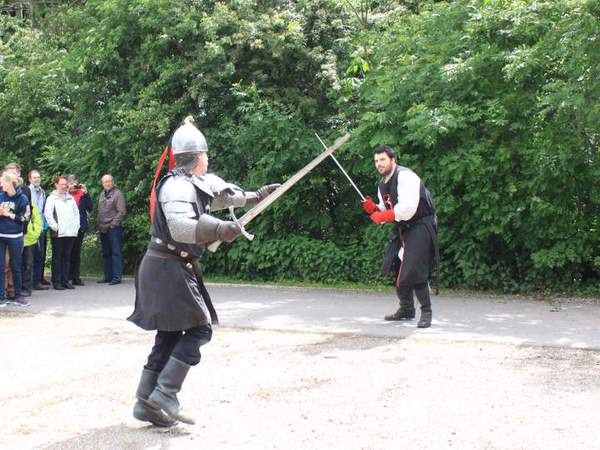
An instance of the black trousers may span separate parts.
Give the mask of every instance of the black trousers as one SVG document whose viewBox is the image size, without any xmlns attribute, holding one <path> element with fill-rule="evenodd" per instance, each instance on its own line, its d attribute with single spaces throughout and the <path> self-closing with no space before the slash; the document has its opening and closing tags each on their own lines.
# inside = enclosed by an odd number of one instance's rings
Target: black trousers
<svg viewBox="0 0 600 450">
<path fill-rule="evenodd" d="M 189 365 L 197 365 L 201 360 L 200 347 L 210 342 L 212 335 L 212 326 L 209 324 L 191 328 L 184 331 L 157 331 L 154 345 L 144 369 L 161 372 L 168 360 L 171 356 Z"/>
<path fill-rule="evenodd" d="M 24 247 L 23 252 L 23 268 L 22 287 L 24 291 L 30 292 L 32 289 L 32 282 L 34 263 L 34 259 L 37 243 L 36 244 L 29 246 Z"/>
<path fill-rule="evenodd" d="M 72 248 L 70 262 L 69 280 L 74 281 L 80 279 L 80 271 L 81 255 L 82 245 L 85 233 L 86 232 L 79 231 L 77 237 L 74 238 L 73 246 Z"/>
<path fill-rule="evenodd" d="M 52 245 L 52 275 L 51 279 L 53 284 L 63 284 L 67 283 L 69 274 L 71 253 L 75 237 L 52 237 L 51 243 Z"/>
</svg>

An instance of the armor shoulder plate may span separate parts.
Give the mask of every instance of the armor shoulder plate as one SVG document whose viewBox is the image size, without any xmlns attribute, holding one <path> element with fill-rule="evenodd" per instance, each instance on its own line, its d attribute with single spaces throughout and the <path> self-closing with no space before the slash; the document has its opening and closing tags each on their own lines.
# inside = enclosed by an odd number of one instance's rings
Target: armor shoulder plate
<svg viewBox="0 0 600 450">
<path fill-rule="evenodd" d="M 207 173 L 202 176 L 202 178 L 208 185 L 212 193 L 219 193 L 225 189 L 229 187 L 229 183 L 225 182 L 223 179 L 212 173 Z"/>
<path fill-rule="evenodd" d="M 173 176 L 165 180 L 164 184 L 161 188 L 159 194 L 159 202 L 163 203 L 168 202 L 186 202 L 196 204 L 197 202 L 197 195 L 196 190 L 189 177 L 183 176 Z"/>
<path fill-rule="evenodd" d="M 224 209 L 231 206 L 238 207 L 242 207 L 246 206 L 247 200 L 247 196 L 245 192 L 235 184 L 229 183 L 216 175 L 211 173 L 208 173 L 202 176 L 203 180 L 207 183 L 214 197 L 211 209 L 214 211 Z"/>
<path fill-rule="evenodd" d="M 209 183 L 205 181 L 203 176 L 192 176 L 191 179 L 192 183 L 200 190 L 204 193 L 205 193 L 212 199 L 214 196 L 213 192 L 210 187 Z"/>
</svg>

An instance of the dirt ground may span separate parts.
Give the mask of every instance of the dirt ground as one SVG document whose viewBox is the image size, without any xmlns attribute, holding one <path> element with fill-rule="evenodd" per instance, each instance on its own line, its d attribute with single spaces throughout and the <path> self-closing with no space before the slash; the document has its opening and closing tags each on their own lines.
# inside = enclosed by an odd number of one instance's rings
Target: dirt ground
<svg viewBox="0 0 600 450">
<path fill-rule="evenodd" d="M 131 415 L 136 385 L 154 336 L 122 320 L 4 311 L 0 315 L 1 368 L 0 373 L 1 449 L 344 449 L 600 449 L 600 352 L 594 351 L 479 343 L 405 339 L 216 328 L 212 342 L 204 347 L 202 363 L 191 370 L 179 398 L 187 411 L 196 417 L 196 426 L 179 425 L 169 430 L 160 430 L 136 421 Z"/>
</svg>

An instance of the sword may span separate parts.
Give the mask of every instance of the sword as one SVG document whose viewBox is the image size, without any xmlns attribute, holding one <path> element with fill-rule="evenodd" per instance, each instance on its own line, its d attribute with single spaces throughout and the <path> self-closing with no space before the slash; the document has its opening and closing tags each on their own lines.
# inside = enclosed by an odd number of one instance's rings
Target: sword
<svg viewBox="0 0 600 450">
<path fill-rule="evenodd" d="M 334 161 L 342 172 L 346 177 L 350 183 L 354 188 L 360 197 L 363 203 L 367 200 L 365 198 L 363 195 L 350 177 L 336 158 L 332 153 L 330 156 Z M 316 132 L 315 131 L 316 138 L 320 141 L 324 148 L 327 148 L 326 144 L 325 144 Z"/>
<path fill-rule="evenodd" d="M 250 222 L 274 202 L 312 170 L 341 146 L 350 139 L 350 134 L 347 133 L 340 138 L 330 147 L 326 147 L 325 151 L 316 157 L 303 168 L 286 181 L 278 188 L 242 216 L 237 222 L 243 228 Z M 216 241 L 207 246 L 209 251 L 214 252 L 218 249 L 222 241 Z"/>
</svg>

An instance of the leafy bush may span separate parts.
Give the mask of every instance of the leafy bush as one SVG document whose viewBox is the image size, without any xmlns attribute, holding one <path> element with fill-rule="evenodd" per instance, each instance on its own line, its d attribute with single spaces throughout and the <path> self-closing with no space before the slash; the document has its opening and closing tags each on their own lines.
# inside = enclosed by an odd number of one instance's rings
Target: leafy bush
<svg viewBox="0 0 600 450">
<path fill-rule="evenodd" d="M 598 191 L 600 130 L 600 77 L 599 7 L 596 1 L 482 2 L 462 1 L 424 5 L 418 15 L 402 15 L 380 40 L 372 60 L 378 61 L 359 89 L 361 108 L 357 108 L 358 140 L 368 147 L 387 142 L 401 151 L 400 160 L 416 170 L 433 192 L 439 211 L 444 280 L 448 285 L 515 291 L 544 287 L 561 289 L 598 282 L 600 196 Z"/>
<path fill-rule="evenodd" d="M 159 0 L 94 0 L 56 8 L 35 26 L 0 14 L 0 162 L 17 159 L 28 169 L 38 165 L 46 181 L 58 173 L 77 172 L 97 199 L 102 174 L 109 172 L 126 195 L 129 213 L 124 224 L 126 265 L 130 270 L 148 241 L 148 199 L 155 164 L 171 132 L 185 115 L 193 114 L 208 140 L 213 171 L 249 190 L 269 182 L 283 181 L 323 150 L 313 134 L 315 130 L 329 143 L 348 130 L 353 139 L 336 153 L 338 158 L 366 194 L 374 195 L 378 178 L 372 166 L 371 148 L 387 142 L 399 151 L 399 162 L 417 171 L 433 194 L 439 211 L 443 283 L 448 286 L 516 291 L 573 287 L 596 293 L 600 277 L 599 191 L 600 105 L 600 6 L 596 0 L 401 2 L 346 2 L 315 0 L 256 2 L 248 0 L 166 2 Z M 259 236 L 253 244 L 241 241 L 205 258 L 205 269 L 212 273 L 237 273 L 242 277 L 329 280 L 380 281 L 379 266 L 387 231 L 369 223 L 353 190 L 331 161 L 325 161 L 249 227 Z"/>
<path fill-rule="evenodd" d="M 385 243 L 379 230 L 372 227 L 366 237 L 366 245 L 356 241 L 340 244 L 294 235 L 278 238 L 268 238 L 256 237 L 253 242 L 242 241 L 231 247 L 223 247 L 218 250 L 223 254 L 209 254 L 204 257 L 205 269 L 211 273 L 225 273 L 247 279 L 262 279 L 266 280 L 289 279 L 317 282 L 338 282 L 342 281 L 363 282 L 381 282 L 386 280 L 381 274 L 377 263 L 381 258 Z"/>
</svg>

